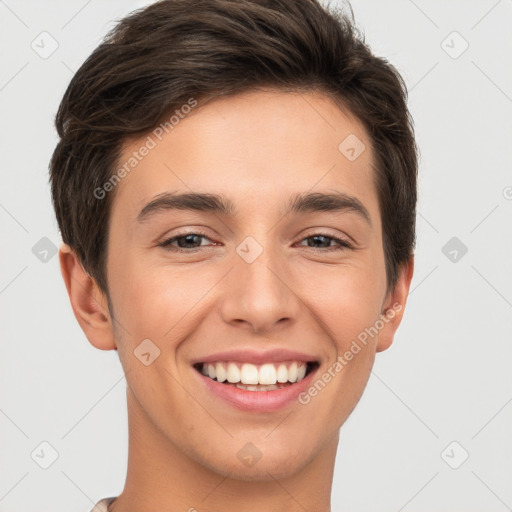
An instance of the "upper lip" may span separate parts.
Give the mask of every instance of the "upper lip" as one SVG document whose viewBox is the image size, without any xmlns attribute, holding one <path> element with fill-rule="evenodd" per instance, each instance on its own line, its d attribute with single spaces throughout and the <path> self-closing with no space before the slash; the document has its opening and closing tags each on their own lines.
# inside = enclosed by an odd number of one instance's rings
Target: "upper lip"
<svg viewBox="0 0 512 512">
<path fill-rule="evenodd" d="M 245 363 L 260 364 L 276 362 L 293 361 L 318 362 L 318 358 L 312 355 L 287 349 L 275 349 L 264 351 L 258 351 L 247 348 L 221 352 L 195 359 L 191 364 L 204 363 L 209 363 L 225 361 Z"/>
</svg>

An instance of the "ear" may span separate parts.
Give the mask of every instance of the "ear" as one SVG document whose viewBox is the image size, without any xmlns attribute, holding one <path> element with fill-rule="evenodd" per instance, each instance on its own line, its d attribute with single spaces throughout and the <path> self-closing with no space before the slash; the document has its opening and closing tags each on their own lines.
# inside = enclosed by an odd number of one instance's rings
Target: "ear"
<svg viewBox="0 0 512 512">
<path fill-rule="evenodd" d="M 383 312 L 381 316 L 384 326 L 379 333 L 379 337 L 376 350 L 378 352 L 385 350 L 391 346 L 396 331 L 401 322 L 405 308 L 407 298 L 413 274 L 414 266 L 414 256 L 411 256 L 407 262 L 401 265 L 396 285 L 390 293 L 389 291 L 383 306 Z"/>
<path fill-rule="evenodd" d="M 93 278 L 87 274 L 74 250 L 66 244 L 62 244 L 59 250 L 60 267 L 75 317 L 90 343 L 95 347 L 102 350 L 108 350 L 117 349 L 106 295 L 101 291 Z"/>
</svg>

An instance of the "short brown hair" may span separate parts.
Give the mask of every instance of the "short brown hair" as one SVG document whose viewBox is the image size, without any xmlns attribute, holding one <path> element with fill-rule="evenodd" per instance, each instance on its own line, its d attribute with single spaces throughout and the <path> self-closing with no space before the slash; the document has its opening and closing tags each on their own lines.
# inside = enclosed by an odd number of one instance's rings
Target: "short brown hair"
<svg viewBox="0 0 512 512">
<path fill-rule="evenodd" d="M 386 60 L 373 55 L 350 17 L 338 9 L 324 7 L 315 0 L 160 0 L 125 17 L 110 32 L 74 75 L 62 99 L 55 122 L 60 139 L 50 161 L 50 178 L 53 203 L 63 240 L 75 250 L 84 268 L 108 296 L 106 257 L 109 221 L 113 192 L 100 199 L 94 192 L 113 176 L 125 141 L 145 134 L 191 98 L 208 100 L 220 95 L 229 95 L 263 87 L 288 91 L 319 91 L 325 93 L 362 122 L 370 137 L 375 157 L 375 174 L 381 218 L 388 290 L 396 284 L 399 268 L 413 253 L 415 238 L 417 154 L 412 121 L 406 105 L 407 91 L 402 77 Z"/>
</svg>

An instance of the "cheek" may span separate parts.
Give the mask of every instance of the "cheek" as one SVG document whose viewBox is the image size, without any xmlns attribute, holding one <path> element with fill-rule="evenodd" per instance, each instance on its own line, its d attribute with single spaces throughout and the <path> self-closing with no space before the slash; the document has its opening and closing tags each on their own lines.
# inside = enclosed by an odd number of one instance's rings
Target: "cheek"
<svg viewBox="0 0 512 512">
<path fill-rule="evenodd" d="M 138 339 L 151 338 L 157 343 L 165 341 L 166 344 L 180 338 L 180 332 L 194 321 L 194 317 L 201 309 L 201 304 L 207 293 L 219 279 L 217 271 L 196 268 L 192 265 L 175 266 L 155 265 L 149 263 L 140 256 L 111 262 L 111 293 L 116 319 L 124 325 L 135 343 Z"/>
<path fill-rule="evenodd" d="M 142 259 L 111 261 L 110 277 L 111 293 L 117 321 L 126 323 L 127 331 L 134 331 L 143 336 L 162 338 L 181 323 L 186 324 L 200 311 L 204 312 L 202 305 L 211 303 L 208 298 L 217 295 L 208 293 L 216 287 L 229 266 L 218 264 L 171 266 L 144 265 Z M 359 261 L 348 265 L 325 266 L 312 262 L 303 263 L 294 269 L 289 268 L 283 277 L 299 300 L 309 309 L 324 320 L 326 325 L 338 333 L 354 335 L 375 321 L 380 313 L 381 297 L 385 289 L 384 264 Z M 216 290 L 221 292 L 222 285 Z"/>
<path fill-rule="evenodd" d="M 356 272 L 354 271 L 343 274 L 338 271 L 337 280 L 328 275 L 316 274 L 315 285 L 303 290 L 303 296 L 308 298 L 307 308 L 314 313 L 317 325 L 322 326 L 321 336 L 330 338 L 329 360 L 313 384 L 312 397 L 318 393 L 319 399 L 314 407 L 329 409 L 338 426 L 344 422 L 358 402 L 366 385 L 373 365 L 378 337 L 372 329 L 380 317 L 380 302 L 371 278 L 375 277 L 373 273 Z"/>
<path fill-rule="evenodd" d="M 310 280 L 304 277 L 307 273 L 301 272 L 301 297 L 311 310 L 315 311 L 333 331 L 339 343 L 346 343 L 347 339 L 358 335 L 360 331 L 375 323 L 381 313 L 382 297 L 385 292 L 385 283 L 384 266 L 377 264 L 373 265 L 358 262 L 351 265 L 326 268 L 316 271 Z"/>
<path fill-rule="evenodd" d="M 375 329 L 381 314 L 381 295 L 385 290 L 385 279 L 382 275 L 384 268 L 377 265 L 372 269 L 362 265 L 358 267 L 330 269 L 329 272 L 320 272 L 315 274 L 314 284 L 301 288 L 301 296 L 306 298 L 307 308 L 314 313 L 317 323 L 323 326 L 323 335 L 328 334 L 333 348 L 328 366 L 318 378 L 327 383 L 329 398 L 323 403 L 331 403 L 336 410 L 339 418 L 346 418 L 359 399 L 366 384 L 373 365 L 378 338 Z"/>
</svg>

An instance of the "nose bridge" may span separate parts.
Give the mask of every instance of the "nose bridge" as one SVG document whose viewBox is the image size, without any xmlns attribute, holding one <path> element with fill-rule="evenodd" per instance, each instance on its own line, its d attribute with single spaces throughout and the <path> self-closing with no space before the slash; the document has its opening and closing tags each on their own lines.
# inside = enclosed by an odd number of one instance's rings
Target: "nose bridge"
<svg viewBox="0 0 512 512">
<path fill-rule="evenodd" d="M 273 231 L 246 237 L 236 248 L 233 270 L 230 274 L 230 281 L 226 291 L 222 314 L 225 321 L 250 324 L 255 331 L 270 329 L 274 324 L 284 319 L 295 320 L 298 310 L 298 299 L 290 289 L 289 278 L 290 273 L 286 271 L 286 263 L 280 250 L 273 243 Z"/>
</svg>

